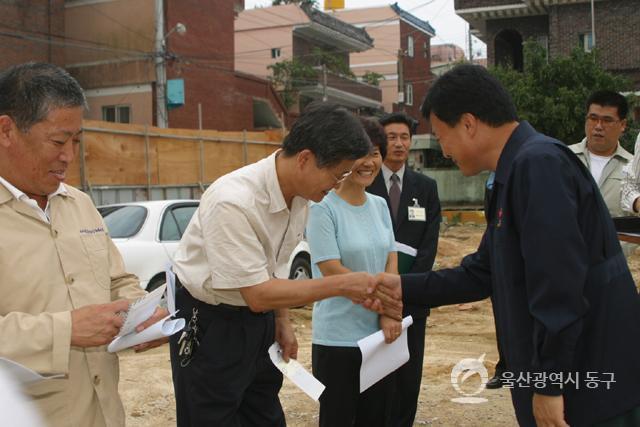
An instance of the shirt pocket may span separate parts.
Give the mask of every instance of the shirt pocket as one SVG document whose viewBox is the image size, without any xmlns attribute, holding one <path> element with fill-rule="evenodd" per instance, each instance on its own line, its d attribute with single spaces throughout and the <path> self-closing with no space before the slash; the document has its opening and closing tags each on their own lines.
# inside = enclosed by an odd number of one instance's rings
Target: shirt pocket
<svg viewBox="0 0 640 427">
<path fill-rule="evenodd" d="M 96 282 L 103 288 L 110 288 L 110 278 L 109 257 L 107 239 L 107 235 L 103 233 L 94 233 L 90 234 L 81 234 L 81 238 L 88 260 L 89 264 L 94 276 Z"/>
</svg>

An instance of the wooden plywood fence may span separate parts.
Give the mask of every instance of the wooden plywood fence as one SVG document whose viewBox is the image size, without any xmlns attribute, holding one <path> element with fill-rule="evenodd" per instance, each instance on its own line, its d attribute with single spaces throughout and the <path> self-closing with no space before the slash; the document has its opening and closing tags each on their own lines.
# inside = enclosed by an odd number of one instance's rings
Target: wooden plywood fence
<svg viewBox="0 0 640 427">
<path fill-rule="evenodd" d="M 77 159 L 69 170 L 67 183 L 86 190 L 94 186 L 130 186 L 141 187 L 194 185 L 205 186 L 224 174 L 268 156 L 280 146 L 283 136 L 280 130 L 260 132 L 222 132 L 210 130 L 164 129 L 149 126 L 117 124 L 98 121 L 84 120 L 84 134 Z"/>
</svg>

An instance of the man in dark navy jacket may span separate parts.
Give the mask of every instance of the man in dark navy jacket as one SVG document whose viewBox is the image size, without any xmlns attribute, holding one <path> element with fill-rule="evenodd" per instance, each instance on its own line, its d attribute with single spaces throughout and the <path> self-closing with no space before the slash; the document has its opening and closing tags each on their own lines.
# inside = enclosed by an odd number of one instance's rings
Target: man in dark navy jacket
<svg viewBox="0 0 640 427">
<path fill-rule="evenodd" d="M 404 300 L 430 307 L 477 300 L 492 296 L 499 340 L 505 359 L 506 370 L 515 376 L 512 398 L 518 421 L 523 426 L 639 425 L 640 408 L 640 301 L 605 204 L 590 173 L 563 143 L 538 133 L 526 122 L 518 122 L 514 106 L 506 90 L 484 68 L 462 64 L 440 77 L 431 88 L 422 108 L 423 113 L 429 118 L 444 154 L 455 161 L 467 177 L 485 170 L 495 171 L 495 180 L 487 218 L 488 226 L 477 252 L 464 258 L 459 267 L 427 273 L 401 276 L 387 275 L 378 277 L 384 287 L 394 290 L 401 286 Z"/>
<path fill-rule="evenodd" d="M 431 270 L 436 256 L 441 212 L 436 181 L 420 173 L 412 171 L 406 164 L 408 158 L 412 135 L 417 122 L 403 112 L 388 114 L 379 120 L 387 137 L 387 152 L 381 171 L 367 191 L 386 199 L 392 218 L 396 241 L 418 250 L 413 264 L 404 272 L 420 273 Z M 426 321 L 429 311 L 423 307 L 413 307 L 405 303 L 402 316 L 412 315 L 414 323 L 408 330 L 409 361 L 395 372 L 395 384 L 389 424 L 395 427 L 412 427 L 415 416 L 422 374 L 426 326 Z"/>
</svg>

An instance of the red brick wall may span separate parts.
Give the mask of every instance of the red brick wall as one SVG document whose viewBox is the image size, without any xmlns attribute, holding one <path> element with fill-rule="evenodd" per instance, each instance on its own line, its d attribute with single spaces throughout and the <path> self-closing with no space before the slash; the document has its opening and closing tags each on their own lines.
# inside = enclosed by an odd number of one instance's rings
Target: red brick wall
<svg viewBox="0 0 640 427">
<path fill-rule="evenodd" d="M 483 7 L 498 6 L 514 4 L 520 4 L 525 3 L 521 0 L 455 0 L 454 4 L 455 10 L 463 9 Z"/>
<path fill-rule="evenodd" d="M 640 3 L 636 0 L 595 1 L 595 25 L 596 43 L 599 53 L 599 63 L 608 70 L 634 76 L 636 80 L 636 87 L 640 88 L 640 80 L 638 76 L 640 69 Z M 580 33 L 591 33 L 591 11 L 589 3 L 581 4 L 562 6 L 555 6 L 550 9 L 550 30 L 553 37 L 550 37 L 551 55 L 568 54 L 578 43 Z"/>
<path fill-rule="evenodd" d="M 187 25 L 187 33 L 183 36 L 174 33 L 167 40 L 167 49 L 180 57 L 178 61 L 168 61 L 167 78 L 183 78 L 185 83 L 185 106 L 169 110 L 169 127 L 190 128 L 198 128 L 198 104 L 202 104 L 203 120 L 203 127 L 208 129 L 229 130 L 238 130 L 238 115 L 234 113 L 238 100 L 235 89 L 235 77 L 233 69 L 234 43 L 234 0 L 165 0 L 165 12 L 166 32 L 179 22 Z"/>
<path fill-rule="evenodd" d="M 421 134 L 430 132 L 429 122 L 421 118 L 420 107 L 433 78 L 430 71 L 431 62 L 430 37 L 421 31 L 401 20 L 400 23 L 401 45 L 401 49 L 406 52 L 407 50 L 407 36 L 412 36 L 414 40 L 414 57 L 403 56 L 404 79 L 405 87 L 407 83 L 413 84 L 413 106 L 405 105 L 402 109 L 408 114 L 415 118 L 420 120 L 420 124 L 416 133 Z M 394 104 L 394 110 L 400 109 L 398 105 Z"/>
<path fill-rule="evenodd" d="M 531 38 L 536 39 L 540 36 L 548 35 L 549 21 L 548 16 L 533 16 L 531 17 L 500 19 L 487 21 L 486 30 L 487 50 L 488 60 L 488 64 L 492 65 L 496 65 L 495 58 L 495 38 L 502 30 L 516 30 L 522 37 L 523 42 Z"/>
<path fill-rule="evenodd" d="M 640 89 L 640 5 L 638 0 L 603 0 L 595 2 L 595 18 L 596 46 L 600 52 L 598 59 L 601 65 L 610 71 L 630 77 L 635 83 L 636 90 Z M 486 25 L 486 33 L 484 39 L 488 42 L 488 64 L 495 65 L 495 47 L 494 42 L 496 34 L 503 29 L 515 29 L 526 39 L 548 34 L 550 56 L 566 55 L 579 44 L 579 34 L 591 32 L 591 7 L 589 2 L 576 4 L 565 4 L 548 7 L 548 15 L 519 18 L 487 20 Z M 456 0 L 455 5 L 456 9 L 463 9 L 473 7 L 483 7 L 500 4 L 502 0 Z M 519 0 L 512 0 L 507 3 L 517 4 Z"/>
<path fill-rule="evenodd" d="M 14 2 L 0 2 L 0 37 L 1 44 L 0 53 L 0 70 L 15 64 L 31 61 L 51 62 L 60 65 L 64 64 L 64 53 L 62 47 L 49 43 L 49 39 L 61 43 L 63 38 L 55 37 L 50 35 L 64 35 L 64 0 L 22 0 Z M 20 36 L 27 36 L 39 39 L 38 41 L 21 39 Z"/>
</svg>

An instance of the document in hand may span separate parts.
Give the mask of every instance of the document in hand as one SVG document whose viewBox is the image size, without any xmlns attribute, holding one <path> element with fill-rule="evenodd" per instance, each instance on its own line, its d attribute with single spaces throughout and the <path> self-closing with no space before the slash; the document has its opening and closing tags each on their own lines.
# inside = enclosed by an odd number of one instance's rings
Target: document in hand
<svg viewBox="0 0 640 427">
<path fill-rule="evenodd" d="M 358 345 L 362 354 L 362 361 L 360 371 L 360 394 L 383 378 L 404 364 L 409 360 L 409 353 L 407 341 L 407 329 L 413 322 L 412 316 L 407 316 L 402 321 L 402 333 L 396 340 L 389 344 L 385 343 L 382 329 L 358 341 Z"/>
<path fill-rule="evenodd" d="M 315 401 L 317 401 L 326 387 L 310 373 L 295 359 L 290 359 L 288 363 L 283 360 L 280 346 L 276 341 L 268 350 L 271 359 L 275 366 L 279 370 L 298 387 Z"/>
<path fill-rule="evenodd" d="M 398 257 L 398 270 L 399 274 L 409 273 L 414 264 L 417 253 L 416 249 L 412 247 L 402 243 L 396 241 L 396 245 Z"/>
<path fill-rule="evenodd" d="M 66 376 L 62 374 L 50 375 L 46 376 L 38 373 L 23 365 L 12 360 L 0 357 L 0 370 L 7 372 L 9 376 L 13 378 L 18 385 L 24 386 L 45 380 L 50 379 L 62 378 Z"/>
<path fill-rule="evenodd" d="M 170 336 L 184 328 L 185 324 L 185 319 L 169 319 L 176 314 L 174 297 L 175 275 L 169 269 L 167 272 L 167 282 L 142 298 L 133 303 L 126 314 L 126 319 L 119 333 L 113 341 L 108 345 L 108 352 L 116 352 L 133 346 L 165 337 Z M 167 298 L 167 306 L 170 314 L 146 329 L 140 332 L 135 331 L 136 327 L 151 317 L 159 305 L 161 300 L 166 292 Z"/>
</svg>

